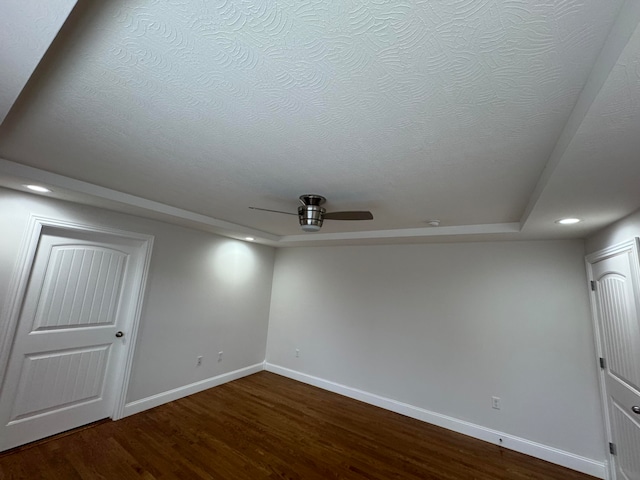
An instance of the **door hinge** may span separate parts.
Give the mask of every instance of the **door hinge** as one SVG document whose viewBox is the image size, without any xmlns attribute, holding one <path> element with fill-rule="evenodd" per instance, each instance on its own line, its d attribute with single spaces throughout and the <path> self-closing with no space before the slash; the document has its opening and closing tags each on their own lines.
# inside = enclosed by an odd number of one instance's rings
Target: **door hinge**
<svg viewBox="0 0 640 480">
<path fill-rule="evenodd" d="M 615 444 L 610 442 L 609 444 L 609 448 L 610 454 L 614 455 L 618 454 L 616 452 L 616 446 Z"/>
<path fill-rule="evenodd" d="M 606 360 L 602 357 L 600 357 L 599 360 L 600 367 L 601 369 L 605 369 L 606 367 Z"/>
<path fill-rule="evenodd" d="M 596 286 L 595 281 L 591 280 L 593 281 L 590 281 L 590 287 L 592 291 L 595 291 L 596 290 Z"/>
</svg>

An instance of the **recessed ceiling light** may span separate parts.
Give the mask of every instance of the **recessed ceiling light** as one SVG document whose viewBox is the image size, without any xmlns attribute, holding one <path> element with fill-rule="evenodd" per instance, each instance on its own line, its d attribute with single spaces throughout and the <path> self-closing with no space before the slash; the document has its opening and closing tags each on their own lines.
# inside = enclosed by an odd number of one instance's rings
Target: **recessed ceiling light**
<svg viewBox="0 0 640 480">
<path fill-rule="evenodd" d="M 42 186 L 38 185 L 23 185 L 27 188 L 33 191 L 40 193 L 49 193 L 52 191 L 51 190 Z"/>
<path fill-rule="evenodd" d="M 245 237 L 245 240 L 248 241 L 253 241 L 256 239 L 253 237 Z"/>
<path fill-rule="evenodd" d="M 569 225 L 578 223 L 582 221 L 581 219 L 577 218 L 562 218 L 564 219 L 560 219 L 555 222 L 556 223 L 564 225 Z"/>
</svg>

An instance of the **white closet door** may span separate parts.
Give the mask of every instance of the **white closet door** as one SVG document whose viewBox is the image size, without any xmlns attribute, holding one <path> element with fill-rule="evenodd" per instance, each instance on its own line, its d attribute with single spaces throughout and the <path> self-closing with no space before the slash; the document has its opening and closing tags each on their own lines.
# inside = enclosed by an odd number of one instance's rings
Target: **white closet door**
<svg viewBox="0 0 640 480">
<path fill-rule="evenodd" d="M 124 332 L 126 318 L 121 314 L 131 286 L 130 258 L 134 250 L 132 246 L 108 243 L 109 238 L 98 234 L 76 233 L 69 231 L 63 235 L 43 232 L 38 245 L 20 315 L 0 396 L 0 451 L 111 416 L 113 411 L 115 368 L 122 368 L 122 355 L 126 354 Z"/>
<path fill-rule="evenodd" d="M 591 267 L 595 290 L 600 343 L 604 359 L 604 387 L 607 400 L 608 422 L 614 452 L 611 457 L 617 480 L 640 480 L 640 308 L 639 304 L 640 292 L 638 283 L 636 246 L 631 247 L 593 263 Z"/>
</svg>

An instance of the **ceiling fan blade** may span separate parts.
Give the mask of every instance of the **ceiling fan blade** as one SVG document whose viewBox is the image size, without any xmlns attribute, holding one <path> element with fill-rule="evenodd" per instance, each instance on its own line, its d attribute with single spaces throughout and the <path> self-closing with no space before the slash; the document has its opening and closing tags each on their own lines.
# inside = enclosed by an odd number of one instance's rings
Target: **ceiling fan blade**
<svg viewBox="0 0 640 480">
<path fill-rule="evenodd" d="M 343 211 L 339 212 L 333 212 L 325 213 L 322 217 L 326 220 L 372 220 L 374 215 L 369 211 Z"/>
<path fill-rule="evenodd" d="M 285 214 L 289 215 L 293 215 L 297 216 L 298 214 L 296 213 L 286 212 L 268 209 L 261 208 L 255 207 L 250 207 L 252 206 L 248 207 L 248 208 L 256 210 L 265 211 L 269 212 Z"/>
</svg>

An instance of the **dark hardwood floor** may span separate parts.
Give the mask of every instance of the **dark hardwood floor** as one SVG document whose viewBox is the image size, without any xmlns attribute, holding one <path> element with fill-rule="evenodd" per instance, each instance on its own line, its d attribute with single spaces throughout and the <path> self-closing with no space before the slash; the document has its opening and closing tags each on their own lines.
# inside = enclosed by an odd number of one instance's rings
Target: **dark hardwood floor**
<svg viewBox="0 0 640 480">
<path fill-rule="evenodd" d="M 594 479 L 588 476 L 319 389 L 268 372 L 262 372 L 115 422 L 107 421 L 0 455 L 0 479 L 59 480 L 88 479 L 146 480 L 159 479 L 329 479 L 512 480 L 543 479 L 547 480 Z"/>
</svg>

